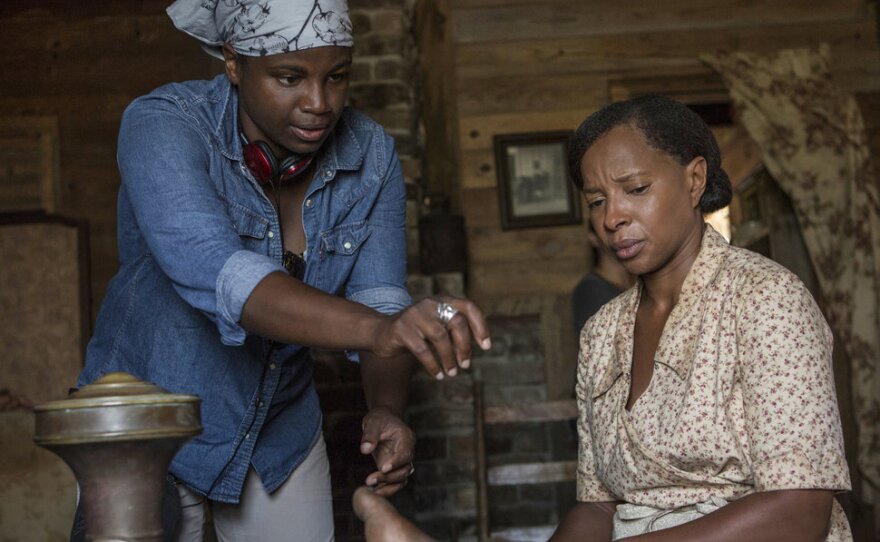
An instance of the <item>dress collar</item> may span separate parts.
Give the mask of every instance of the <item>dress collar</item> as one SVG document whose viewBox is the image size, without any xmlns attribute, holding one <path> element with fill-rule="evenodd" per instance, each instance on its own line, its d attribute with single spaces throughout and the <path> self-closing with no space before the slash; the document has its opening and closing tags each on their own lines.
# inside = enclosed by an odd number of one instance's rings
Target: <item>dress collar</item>
<svg viewBox="0 0 880 542">
<path fill-rule="evenodd" d="M 727 255 L 728 243 L 711 225 L 706 224 L 699 253 L 683 283 L 678 301 L 670 314 L 664 327 L 654 361 L 668 366 L 682 379 L 687 378 L 693 359 L 693 351 L 701 328 L 700 324 L 706 305 L 700 303 L 705 297 L 705 290 L 715 279 Z M 620 375 L 631 373 L 635 320 L 643 286 L 640 279 L 627 293 L 620 305 L 614 340 L 614 357 L 595 387 L 591 396 L 595 398 L 605 393 Z M 676 341 L 669 340 L 674 336 Z"/>
</svg>

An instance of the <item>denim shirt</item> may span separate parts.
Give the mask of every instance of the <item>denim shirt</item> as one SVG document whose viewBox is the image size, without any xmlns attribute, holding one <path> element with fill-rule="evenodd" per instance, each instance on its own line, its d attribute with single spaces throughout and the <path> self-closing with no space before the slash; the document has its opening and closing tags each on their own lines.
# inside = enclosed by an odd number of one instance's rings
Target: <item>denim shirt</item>
<svg viewBox="0 0 880 542">
<path fill-rule="evenodd" d="M 300 345 L 281 345 L 248 333 L 239 323 L 243 306 L 255 285 L 270 273 L 283 270 L 280 223 L 272 204 L 245 166 L 238 132 L 237 91 L 223 74 L 212 80 L 168 84 L 134 101 L 123 115 L 118 144 L 118 161 L 122 180 L 118 201 L 118 235 L 120 268 L 108 288 L 78 383 L 84 385 L 111 371 L 125 371 L 175 393 L 199 395 L 204 432 L 184 445 L 171 464 L 169 472 L 195 490 L 221 502 L 237 503 L 249 466 L 254 466 L 268 492 L 280 486 L 303 460 L 321 432 L 321 416 L 309 355 Z M 307 245 L 305 283 L 328 293 L 345 297 L 390 315 L 412 302 L 406 288 L 405 189 L 393 141 L 375 122 L 347 107 L 316 159 L 315 173 L 303 202 L 302 217 Z"/>
</svg>

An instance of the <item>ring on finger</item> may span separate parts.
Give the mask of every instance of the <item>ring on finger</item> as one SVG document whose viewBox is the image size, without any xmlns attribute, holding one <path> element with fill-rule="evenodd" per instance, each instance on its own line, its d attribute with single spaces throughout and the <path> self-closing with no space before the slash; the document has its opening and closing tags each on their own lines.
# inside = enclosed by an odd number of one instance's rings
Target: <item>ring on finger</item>
<svg viewBox="0 0 880 542">
<path fill-rule="evenodd" d="M 458 312 L 459 311 L 449 304 L 444 302 L 441 302 L 437 304 L 436 310 L 438 318 L 442 322 L 444 326 L 447 325 Z"/>
</svg>

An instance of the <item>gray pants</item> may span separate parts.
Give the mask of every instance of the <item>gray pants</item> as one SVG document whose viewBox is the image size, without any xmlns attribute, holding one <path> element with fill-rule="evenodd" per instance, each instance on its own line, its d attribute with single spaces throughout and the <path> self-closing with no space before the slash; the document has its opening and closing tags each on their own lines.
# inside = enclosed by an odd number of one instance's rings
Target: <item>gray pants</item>
<svg viewBox="0 0 880 542">
<path fill-rule="evenodd" d="M 257 473 L 251 468 L 244 483 L 240 504 L 234 505 L 206 501 L 205 497 L 191 491 L 183 484 L 178 485 L 183 513 L 180 532 L 177 542 L 203 542 L 208 506 L 211 513 L 218 542 L 333 542 L 334 532 L 329 466 L 324 439 L 320 437 L 303 463 L 295 470 L 284 484 L 271 494 L 266 492 Z"/>
</svg>

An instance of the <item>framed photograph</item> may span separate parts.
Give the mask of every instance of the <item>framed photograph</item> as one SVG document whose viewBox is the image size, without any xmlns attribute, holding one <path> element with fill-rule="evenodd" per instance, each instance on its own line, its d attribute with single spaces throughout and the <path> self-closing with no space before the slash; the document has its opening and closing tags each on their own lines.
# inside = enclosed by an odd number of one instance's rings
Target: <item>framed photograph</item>
<svg viewBox="0 0 880 542">
<path fill-rule="evenodd" d="M 567 163 L 567 146 L 571 132 L 564 131 L 494 136 L 494 145 L 502 229 L 553 226 L 580 223 L 581 219 L 580 199 L 569 177 Z"/>
</svg>

